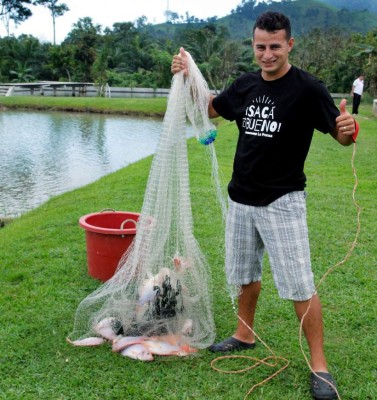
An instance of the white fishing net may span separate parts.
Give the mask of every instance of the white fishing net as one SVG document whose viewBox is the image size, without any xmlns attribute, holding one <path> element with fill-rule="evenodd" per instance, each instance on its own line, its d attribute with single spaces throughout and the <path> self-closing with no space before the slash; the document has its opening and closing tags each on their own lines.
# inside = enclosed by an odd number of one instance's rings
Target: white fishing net
<svg viewBox="0 0 377 400">
<path fill-rule="evenodd" d="M 205 145 L 211 155 L 215 180 L 218 173 L 217 163 L 213 143 L 217 131 L 208 118 L 209 91 L 205 80 L 188 53 L 189 74 L 185 78 L 182 72 L 174 75 L 161 134 L 151 168 L 135 239 L 120 261 L 115 275 L 82 301 L 76 312 L 73 331 L 69 340 L 76 345 L 97 345 L 106 340 L 112 342 L 114 350 L 130 349 L 130 344 L 147 347 L 146 353 L 184 355 L 201 348 L 205 348 L 212 344 L 215 336 L 210 289 L 210 269 L 193 234 L 193 222 L 190 196 L 186 125 L 186 115 L 191 122 L 198 140 Z M 138 350 L 135 346 L 133 358 L 145 359 Z M 161 351 L 156 350 L 156 342 L 165 346 Z"/>
</svg>

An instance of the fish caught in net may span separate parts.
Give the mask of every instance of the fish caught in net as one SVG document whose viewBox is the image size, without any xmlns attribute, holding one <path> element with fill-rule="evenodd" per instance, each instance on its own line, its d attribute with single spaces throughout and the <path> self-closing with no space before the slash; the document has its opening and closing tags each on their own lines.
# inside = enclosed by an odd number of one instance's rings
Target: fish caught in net
<svg viewBox="0 0 377 400">
<path fill-rule="evenodd" d="M 73 331 L 67 341 L 78 346 L 92 346 L 110 342 L 113 350 L 132 358 L 151 361 L 154 355 L 187 355 L 212 344 L 215 336 L 210 285 L 210 268 L 193 234 L 193 222 L 190 196 L 186 125 L 187 116 L 191 122 L 197 139 L 214 153 L 213 143 L 217 131 L 207 117 L 209 93 L 206 83 L 191 57 L 188 54 L 189 75 L 184 77 L 183 72 L 174 75 L 159 141 L 153 160 L 137 227 L 137 232 L 133 242 L 121 259 L 114 276 L 83 300 L 77 308 Z"/>
</svg>

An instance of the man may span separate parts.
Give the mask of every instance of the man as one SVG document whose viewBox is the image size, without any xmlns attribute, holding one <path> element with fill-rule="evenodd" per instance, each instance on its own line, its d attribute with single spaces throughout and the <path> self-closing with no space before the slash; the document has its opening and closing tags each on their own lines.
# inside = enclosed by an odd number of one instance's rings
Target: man
<svg viewBox="0 0 377 400">
<path fill-rule="evenodd" d="M 352 114 L 358 114 L 358 110 L 363 92 L 364 84 L 364 75 L 361 74 L 353 83 L 351 91 L 351 96 L 353 96 L 353 103 Z"/>
<path fill-rule="evenodd" d="M 346 101 L 342 100 L 339 112 L 327 90 L 320 81 L 289 63 L 288 56 L 294 45 L 289 19 L 280 13 L 268 12 L 258 17 L 253 29 L 253 51 L 260 70 L 242 75 L 217 97 L 211 96 L 208 111 L 210 118 L 219 116 L 236 121 L 239 132 L 232 177 L 228 187 L 229 203 L 226 231 L 226 271 L 228 283 L 241 286 L 241 291 L 238 300 L 238 325 L 232 337 L 211 346 L 210 351 L 221 352 L 255 348 L 255 338 L 252 330 L 257 302 L 261 287 L 263 251 L 267 251 L 274 280 L 280 297 L 292 300 L 297 316 L 303 323 L 303 330 L 310 349 L 311 375 L 311 388 L 314 399 L 336 399 L 335 381 L 328 371 L 323 346 L 323 325 L 320 301 L 316 292 L 311 268 L 306 217 L 304 164 L 310 145 L 314 129 L 330 134 L 342 145 L 350 145 L 356 137 L 356 122 L 345 109 Z M 181 49 L 179 54 L 173 57 L 171 72 L 188 71 L 185 64 L 186 53 Z"/>
</svg>

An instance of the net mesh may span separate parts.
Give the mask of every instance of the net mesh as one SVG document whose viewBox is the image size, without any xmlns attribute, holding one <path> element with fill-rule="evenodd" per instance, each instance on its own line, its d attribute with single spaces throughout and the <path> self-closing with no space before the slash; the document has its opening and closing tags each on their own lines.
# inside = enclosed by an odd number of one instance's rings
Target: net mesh
<svg viewBox="0 0 377 400">
<path fill-rule="evenodd" d="M 193 234 L 193 222 L 190 196 L 186 125 L 186 115 L 191 122 L 198 140 L 209 149 L 212 159 L 216 160 L 213 143 L 217 132 L 208 118 L 208 111 L 209 92 L 204 79 L 189 54 L 188 56 L 189 75 L 185 77 L 182 72 L 174 75 L 159 141 L 151 168 L 134 241 L 122 258 L 113 277 L 88 296 L 80 303 L 76 312 L 73 331 L 70 336 L 71 341 L 85 343 L 85 338 L 103 338 L 109 340 L 118 341 L 122 338 L 156 338 L 174 345 L 187 345 L 195 349 L 205 348 L 212 344 L 215 336 L 210 287 L 210 268 Z M 213 161 L 215 174 L 217 176 L 217 162 Z"/>
</svg>

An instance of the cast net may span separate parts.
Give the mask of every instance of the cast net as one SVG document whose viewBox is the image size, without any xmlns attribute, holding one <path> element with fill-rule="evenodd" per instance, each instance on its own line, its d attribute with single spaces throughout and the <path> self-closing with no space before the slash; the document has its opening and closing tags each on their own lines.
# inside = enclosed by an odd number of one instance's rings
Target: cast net
<svg viewBox="0 0 377 400">
<path fill-rule="evenodd" d="M 114 276 L 83 300 L 79 305 L 75 315 L 74 328 L 69 340 L 75 344 L 100 344 L 102 338 L 113 342 L 113 348 L 122 349 L 116 343 L 152 343 L 154 350 L 158 341 L 181 350 L 172 354 L 184 355 L 196 349 L 204 348 L 213 343 L 215 335 L 209 280 L 210 276 L 209 266 L 193 234 L 193 222 L 190 195 L 186 124 L 186 116 L 191 122 L 197 139 L 209 149 L 214 166 L 213 171 L 217 176 L 217 166 L 213 143 L 216 136 L 215 128 L 208 118 L 209 91 L 205 81 L 189 54 L 188 56 L 189 75 L 185 78 L 182 72 L 174 75 L 161 134 L 151 168 L 134 241 L 120 261 Z"/>
</svg>

